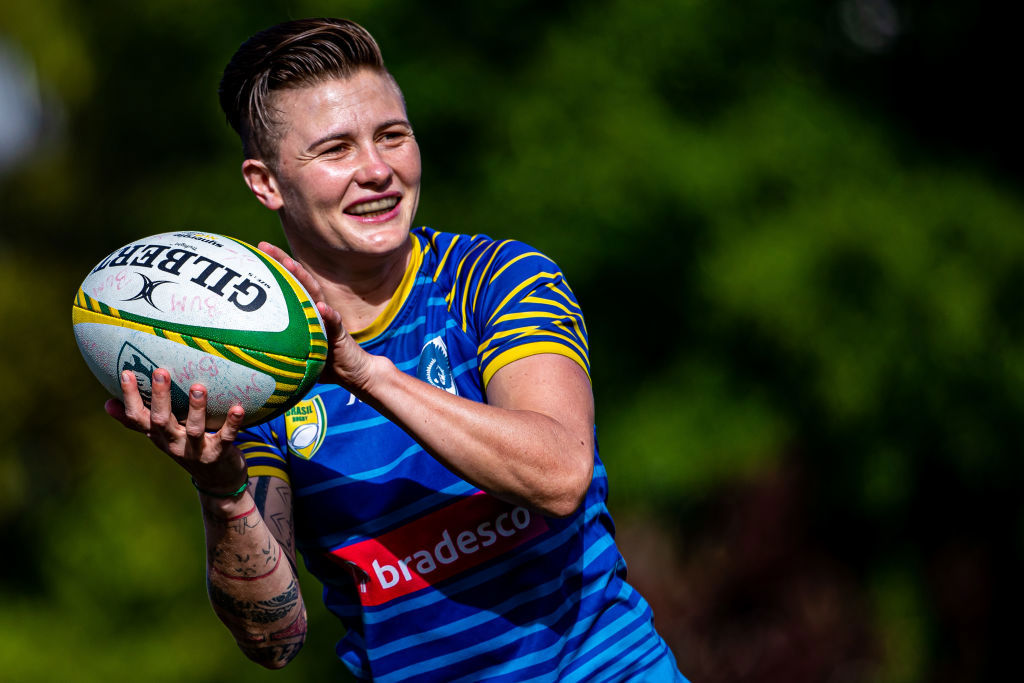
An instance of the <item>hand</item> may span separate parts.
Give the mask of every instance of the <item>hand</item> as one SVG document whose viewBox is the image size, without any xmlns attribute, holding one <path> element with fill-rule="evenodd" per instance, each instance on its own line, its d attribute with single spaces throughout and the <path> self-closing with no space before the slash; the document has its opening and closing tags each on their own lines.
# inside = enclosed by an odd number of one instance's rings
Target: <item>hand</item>
<svg viewBox="0 0 1024 683">
<path fill-rule="evenodd" d="M 327 363 L 320 379 L 324 382 L 336 383 L 352 391 L 361 397 L 367 395 L 371 382 L 373 368 L 378 358 L 366 352 L 353 340 L 344 327 L 341 315 L 327 303 L 322 285 L 304 266 L 275 245 L 262 241 L 258 245 L 259 249 L 276 260 L 290 272 L 305 288 L 314 302 L 325 324 L 329 346 Z"/>
<path fill-rule="evenodd" d="M 238 405 L 231 407 L 219 431 L 207 433 L 206 428 L 207 391 L 202 384 L 193 384 L 189 391 L 189 410 L 183 425 L 171 414 L 170 375 L 165 369 L 158 369 L 153 371 L 151 408 L 147 409 L 139 392 L 134 373 L 127 371 L 122 372 L 120 380 L 124 401 L 108 400 L 105 405 L 106 411 L 126 427 L 142 433 L 190 474 L 200 488 L 211 491 L 224 492 L 236 490 L 247 478 L 246 462 L 243 455 L 233 444 L 244 417 L 244 409 Z"/>
</svg>

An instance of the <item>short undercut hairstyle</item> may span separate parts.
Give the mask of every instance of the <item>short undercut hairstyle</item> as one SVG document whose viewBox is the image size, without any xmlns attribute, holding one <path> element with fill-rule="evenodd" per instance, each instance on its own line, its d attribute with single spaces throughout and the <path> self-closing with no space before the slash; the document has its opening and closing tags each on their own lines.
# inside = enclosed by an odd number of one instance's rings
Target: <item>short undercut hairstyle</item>
<svg viewBox="0 0 1024 683">
<path fill-rule="evenodd" d="M 362 68 L 387 73 L 378 44 L 368 31 L 356 23 L 344 19 L 314 18 L 284 22 L 256 34 L 243 43 L 225 68 L 218 92 L 221 107 L 229 123 L 240 137 L 245 158 L 259 158 L 269 163 L 275 162 L 279 131 L 273 101 L 273 92 L 282 90 L 302 88 L 337 78 L 349 78 Z"/>
</svg>

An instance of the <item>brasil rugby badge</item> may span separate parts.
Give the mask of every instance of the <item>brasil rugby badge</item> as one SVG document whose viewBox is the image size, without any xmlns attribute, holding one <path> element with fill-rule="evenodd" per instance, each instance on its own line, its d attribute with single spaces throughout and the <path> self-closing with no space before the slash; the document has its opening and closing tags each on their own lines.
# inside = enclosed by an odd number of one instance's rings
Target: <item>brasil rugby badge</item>
<svg viewBox="0 0 1024 683">
<path fill-rule="evenodd" d="M 312 458 L 322 444 L 326 433 L 326 411 L 321 397 L 317 395 L 310 399 L 301 401 L 285 413 L 286 438 L 289 451 L 296 456 L 308 460 Z"/>
</svg>

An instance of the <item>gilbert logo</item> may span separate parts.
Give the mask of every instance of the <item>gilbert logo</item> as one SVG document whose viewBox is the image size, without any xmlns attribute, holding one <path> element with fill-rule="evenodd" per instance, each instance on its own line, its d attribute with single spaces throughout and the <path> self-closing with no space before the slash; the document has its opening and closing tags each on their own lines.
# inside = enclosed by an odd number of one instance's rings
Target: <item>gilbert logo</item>
<svg viewBox="0 0 1024 683">
<path fill-rule="evenodd" d="M 301 401 L 285 413 L 286 437 L 289 451 L 301 458 L 308 460 L 312 458 L 322 444 L 326 433 L 326 411 L 321 397 L 317 395 L 311 399 Z"/>
<path fill-rule="evenodd" d="M 181 283 L 187 281 L 203 287 L 231 303 L 243 312 L 253 312 L 262 307 L 268 300 L 267 286 L 253 276 L 245 276 L 229 267 L 210 258 L 185 249 L 162 244 L 149 244 L 142 242 L 127 246 L 111 254 L 90 272 L 95 273 L 106 268 L 132 266 L 149 269 L 157 276 L 172 275 Z M 138 271 L 144 278 L 143 290 L 131 300 L 142 298 L 156 307 L 151 300 L 153 288 L 164 282 L 150 278 Z M 206 234 L 184 232 L 174 236 L 188 238 L 220 247 L 216 240 Z"/>
<path fill-rule="evenodd" d="M 138 294 L 123 301 L 128 301 L 143 300 L 155 309 L 160 310 L 153 300 L 153 293 L 157 286 L 170 283 L 172 280 L 154 280 L 142 273 L 137 273 L 143 280 L 142 288 Z"/>
<path fill-rule="evenodd" d="M 524 507 L 512 505 L 481 493 L 460 500 L 427 516 L 383 535 L 331 551 L 333 558 L 345 566 L 357 569 L 352 574 L 360 579 L 360 600 L 365 606 L 379 605 L 422 589 L 464 572 L 489 560 L 504 554 L 546 532 L 548 527 L 543 517 L 533 514 Z"/>
</svg>

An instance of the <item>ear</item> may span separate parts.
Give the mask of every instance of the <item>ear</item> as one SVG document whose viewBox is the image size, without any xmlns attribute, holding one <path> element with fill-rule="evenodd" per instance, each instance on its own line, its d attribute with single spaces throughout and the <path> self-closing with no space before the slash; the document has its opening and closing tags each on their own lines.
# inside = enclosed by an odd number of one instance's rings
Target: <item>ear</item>
<svg viewBox="0 0 1024 683">
<path fill-rule="evenodd" d="M 258 159 L 248 158 L 242 163 L 242 174 L 247 185 L 260 202 L 269 209 L 275 211 L 283 207 L 283 199 L 274 174 L 264 162 Z"/>
</svg>

